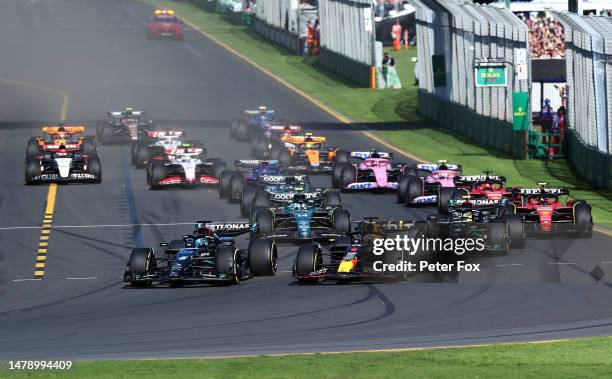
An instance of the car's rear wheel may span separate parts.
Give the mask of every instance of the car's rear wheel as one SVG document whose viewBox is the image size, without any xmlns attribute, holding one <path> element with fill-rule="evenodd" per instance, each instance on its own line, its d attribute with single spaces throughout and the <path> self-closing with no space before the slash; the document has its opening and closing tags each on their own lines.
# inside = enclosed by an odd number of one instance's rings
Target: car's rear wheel
<svg viewBox="0 0 612 379">
<path fill-rule="evenodd" d="M 295 261 L 295 272 L 298 278 L 298 281 L 306 283 L 318 281 L 318 278 L 309 278 L 307 277 L 320 270 L 322 265 L 321 255 L 317 246 L 313 245 L 304 245 L 299 248 Z"/>
<path fill-rule="evenodd" d="M 148 147 L 146 146 L 140 146 L 138 150 L 136 165 L 137 168 L 145 168 L 148 161 L 149 161 L 150 157 L 150 151 Z"/>
<path fill-rule="evenodd" d="M 28 159 L 26 163 L 25 170 L 25 178 L 26 184 L 33 184 L 33 178 L 37 176 L 41 175 L 41 169 L 40 162 L 36 159 Z"/>
<path fill-rule="evenodd" d="M 495 222 L 487 224 L 487 239 L 489 244 L 495 246 L 499 246 L 499 251 L 503 254 L 507 254 L 510 249 L 510 244 L 508 232 L 508 227 L 506 222 Z"/>
<path fill-rule="evenodd" d="M 266 235 L 271 234 L 274 229 L 274 217 L 272 213 L 269 209 L 265 208 L 259 208 L 255 217 L 255 221 L 257 225 L 258 233 L 261 235 Z"/>
<path fill-rule="evenodd" d="M 86 136 L 84 140 L 83 141 L 81 148 L 84 154 L 88 155 L 92 155 L 96 153 L 96 148 L 95 143 L 92 136 Z"/>
<path fill-rule="evenodd" d="M 219 185 L 219 197 L 223 199 L 228 199 L 230 195 L 231 185 L 231 180 L 233 173 L 232 171 L 223 171 L 220 176 Z"/>
<path fill-rule="evenodd" d="M 346 190 L 348 185 L 356 181 L 356 175 L 354 166 L 350 164 L 344 164 L 342 168 L 341 175 L 340 187 L 341 191 L 342 191 Z"/>
<path fill-rule="evenodd" d="M 324 194 L 324 206 L 329 207 L 340 207 L 342 204 L 341 197 L 339 193 L 339 192 L 331 190 L 326 190 Z"/>
<path fill-rule="evenodd" d="M 96 176 L 98 182 L 101 182 L 102 178 L 102 171 L 101 164 L 100 160 L 97 155 L 94 155 L 89 158 L 88 165 L 88 172 L 91 174 Z"/>
<path fill-rule="evenodd" d="M 252 206 L 255 207 L 269 207 L 272 205 L 271 204 L 268 193 L 262 189 L 258 189 L 260 190 L 256 191 L 255 195 L 252 200 Z"/>
<path fill-rule="evenodd" d="M 351 225 L 350 214 L 347 209 L 339 208 L 335 208 L 332 213 L 332 218 L 334 230 L 341 234 L 349 234 L 351 231 Z"/>
<path fill-rule="evenodd" d="M 523 217 L 521 215 L 513 214 L 507 214 L 502 218 L 507 222 L 510 234 L 510 244 L 511 248 L 516 249 L 521 249 L 525 247 L 525 225 Z"/>
<path fill-rule="evenodd" d="M 406 203 L 406 199 L 408 192 L 408 185 L 410 178 L 408 175 L 400 175 L 396 194 L 397 198 L 397 202 L 401 204 L 405 204 Z"/>
<path fill-rule="evenodd" d="M 113 128 L 112 126 L 108 124 L 104 124 L 102 127 L 101 134 L 101 142 L 105 144 L 110 144 L 112 140 L 113 134 Z"/>
<path fill-rule="evenodd" d="M 255 197 L 256 192 L 256 188 L 247 186 L 243 190 L 242 194 L 241 199 L 240 209 L 242 217 L 248 217 L 250 213 L 251 208 L 253 204 L 253 200 Z"/>
<path fill-rule="evenodd" d="M 225 162 L 223 160 L 219 159 L 215 159 L 212 168 L 213 176 L 216 178 L 220 178 L 221 174 L 225 171 L 227 170 L 227 166 Z"/>
<path fill-rule="evenodd" d="M 279 152 L 278 159 L 279 162 L 284 165 L 290 165 L 292 160 L 291 155 L 289 151 L 285 149 L 284 149 Z"/>
<path fill-rule="evenodd" d="M 349 163 L 349 156 L 350 158 L 349 152 L 342 150 L 337 150 L 336 153 L 334 160 L 335 163 Z"/>
<path fill-rule="evenodd" d="M 230 181 L 230 191 L 229 198 L 230 202 L 235 203 L 240 202 L 240 197 L 241 197 L 244 185 L 244 180 L 241 174 L 237 172 L 233 172 Z"/>
<path fill-rule="evenodd" d="M 274 276 L 277 270 L 277 247 L 275 242 L 271 240 L 255 240 L 250 242 L 249 247 L 249 266 L 254 275 L 261 276 Z"/>
<path fill-rule="evenodd" d="M 449 211 L 448 203 L 452 198 L 454 188 L 448 187 L 440 187 L 438 191 L 438 199 L 437 203 L 438 213 L 441 215 L 447 215 Z"/>
<path fill-rule="evenodd" d="M 592 223 L 591 207 L 587 203 L 581 202 L 574 205 L 574 210 L 575 228 L 578 233 L 579 237 L 586 238 L 591 237 L 593 228 Z"/>
<path fill-rule="evenodd" d="M 29 158 L 38 156 L 40 153 L 39 145 L 38 144 L 38 140 L 34 137 L 33 137 L 29 139 L 26 151 L 26 156 Z"/>
<path fill-rule="evenodd" d="M 406 198 L 406 205 L 410 206 L 414 204 L 415 199 L 423 194 L 423 185 L 421 179 L 414 175 L 408 175 L 408 180 Z"/>
</svg>

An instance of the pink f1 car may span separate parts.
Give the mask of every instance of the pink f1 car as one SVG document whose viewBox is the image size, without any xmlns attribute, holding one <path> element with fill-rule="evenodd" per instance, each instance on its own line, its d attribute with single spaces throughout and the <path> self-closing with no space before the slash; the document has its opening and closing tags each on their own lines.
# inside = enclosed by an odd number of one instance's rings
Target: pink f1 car
<svg viewBox="0 0 612 379">
<path fill-rule="evenodd" d="M 407 173 L 399 178 L 397 197 L 398 203 L 403 203 L 409 206 L 419 204 L 432 204 L 445 205 L 451 197 L 455 183 L 455 177 L 460 176 L 463 168 L 459 165 L 447 164 L 446 161 L 438 161 L 438 164 L 417 164 L 414 168 L 410 168 Z"/>
<path fill-rule="evenodd" d="M 346 153 L 348 152 L 342 152 L 338 154 L 332 172 L 332 181 L 334 188 L 338 188 L 343 191 L 366 190 L 388 190 L 395 191 L 398 187 L 398 183 L 400 176 L 404 175 L 408 167 L 406 164 L 396 164 L 392 163 L 392 153 L 380 152 L 374 150 L 366 152 L 361 151 Z M 350 163 L 347 158 L 361 159 L 362 161 L 358 163 Z M 346 158 L 343 154 L 347 154 Z"/>
</svg>

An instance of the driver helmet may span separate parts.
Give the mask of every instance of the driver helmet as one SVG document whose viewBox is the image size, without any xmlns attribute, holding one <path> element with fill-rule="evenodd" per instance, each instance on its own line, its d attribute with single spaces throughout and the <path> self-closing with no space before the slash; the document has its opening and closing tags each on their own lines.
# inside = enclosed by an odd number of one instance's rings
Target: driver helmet
<svg viewBox="0 0 612 379">
<path fill-rule="evenodd" d="M 438 166 L 438 170 L 448 170 L 448 166 L 444 163 L 443 163 Z"/>
<path fill-rule="evenodd" d="M 195 244 L 194 244 L 196 248 L 204 248 L 208 246 L 208 240 L 205 238 L 199 238 L 195 240 Z"/>
<path fill-rule="evenodd" d="M 373 158 L 381 158 L 380 154 L 376 151 L 378 150 L 374 150 L 370 153 L 370 157 Z"/>
</svg>

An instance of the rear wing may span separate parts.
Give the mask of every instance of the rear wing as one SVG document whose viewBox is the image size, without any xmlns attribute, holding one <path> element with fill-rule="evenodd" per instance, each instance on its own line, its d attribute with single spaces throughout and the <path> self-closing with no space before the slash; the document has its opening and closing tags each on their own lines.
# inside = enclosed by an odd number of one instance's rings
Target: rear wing
<svg viewBox="0 0 612 379">
<path fill-rule="evenodd" d="M 207 227 L 213 230 L 218 236 L 222 237 L 226 237 L 237 236 L 249 232 L 253 230 L 253 225 L 247 222 L 223 222 L 201 221 L 196 221 L 196 229 Z"/>
<path fill-rule="evenodd" d="M 48 134 L 56 134 L 62 132 L 64 132 L 70 134 L 84 133 L 86 127 L 82 126 L 52 126 L 50 127 L 44 127 L 42 128 L 42 132 Z"/>
<path fill-rule="evenodd" d="M 181 130 L 168 130 L 164 131 L 148 131 L 147 133 L 148 137 L 155 138 L 173 137 L 174 138 L 182 137 L 185 133 Z"/>
<path fill-rule="evenodd" d="M 432 172 L 438 170 L 441 165 L 442 164 L 417 164 L 415 169 Z M 462 167 L 461 165 L 451 164 L 443 164 L 445 165 L 447 170 L 460 171 L 462 171 Z"/>
<path fill-rule="evenodd" d="M 285 142 L 298 145 L 300 144 L 313 143 L 325 143 L 326 141 L 326 137 L 324 136 L 289 136 L 284 139 Z"/>
<path fill-rule="evenodd" d="M 371 158 L 372 154 L 376 153 L 380 158 L 384 158 L 391 159 L 393 156 L 393 154 L 388 152 L 372 151 L 352 151 L 349 153 L 349 157 L 359 159 L 366 159 Z"/>
<path fill-rule="evenodd" d="M 518 194 L 522 196 L 539 195 L 553 195 L 558 196 L 565 195 L 569 195 L 569 190 L 565 188 L 518 188 Z"/>
<path fill-rule="evenodd" d="M 323 194 L 320 192 L 289 192 L 285 193 L 274 193 L 269 195 L 270 199 L 274 201 L 277 201 L 281 202 L 286 201 L 288 202 L 293 201 L 295 196 L 298 195 L 302 196 L 303 199 L 308 201 L 315 200 L 319 200 L 323 198 Z"/>
<path fill-rule="evenodd" d="M 245 109 L 244 114 L 250 116 L 255 116 L 264 113 L 268 115 L 274 115 L 276 111 L 272 110 L 265 110 L 263 113 L 262 110 L 246 110 Z"/>
<path fill-rule="evenodd" d="M 479 183 L 484 182 L 488 180 L 497 181 L 505 183 L 506 181 L 506 177 L 502 176 L 484 175 L 477 175 L 473 176 L 458 176 L 454 178 L 455 182 L 468 183 Z"/>
<path fill-rule="evenodd" d="M 309 180 L 307 175 L 262 175 L 257 177 L 257 182 L 264 184 L 283 184 L 289 180 L 287 179 L 292 179 L 298 183 L 305 183 Z"/>
<path fill-rule="evenodd" d="M 500 199 L 466 199 L 448 200 L 448 206 L 454 208 L 473 208 L 496 207 L 504 206 L 507 204 L 508 200 L 504 198 Z"/>
<path fill-rule="evenodd" d="M 292 132 L 299 132 L 303 129 L 301 125 L 297 125 L 277 124 L 269 124 L 265 126 L 267 130 L 276 131 L 284 131 L 288 130 Z"/>
<path fill-rule="evenodd" d="M 424 222 L 412 219 L 408 219 L 388 220 L 380 219 L 376 217 L 366 217 L 362 220 L 352 222 L 358 225 L 358 229 L 362 228 L 367 224 L 371 224 L 373 223 L 380 227 L 384 233 L 391 232 L 409 230 L 423 227 Z"/>
<path fill-rule="evenodd" d="M 234 163 L 235 167 L 253 168 L 261 166 L 272 166 L 279 165 L 279 161 L 277 160 L 235 160 Z"/>
<path fill-rule="evenodd" d="M 167 148 L 166 153 L 172 155 L 183 155 L 198 154 L 202 154 L 204 151 L 204 149 L 199 147 L 179 147 L 177 148 L 172 149 L 168 149 Z"/>
<path fill-rule="evenodd" d="M 140 110 L 134 110 L 129 113 L 129 114 L 124 111 L 111 111 L 107 112 L 108 117 L 115 118 L 119 118 L 127 116 L 139 117 L 143 117 L 145 114 L 145 112 Z"/>
</svg>

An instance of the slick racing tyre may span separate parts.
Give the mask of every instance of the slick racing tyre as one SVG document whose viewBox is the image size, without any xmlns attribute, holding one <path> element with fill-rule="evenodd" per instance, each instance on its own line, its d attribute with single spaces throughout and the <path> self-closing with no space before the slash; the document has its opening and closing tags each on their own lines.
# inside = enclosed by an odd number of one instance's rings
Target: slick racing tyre
<svg viewBox="0 0 612 379">
<path fill-rule="evenodd" d="M 492 246 L 496 246 L 499 250 L 498 251 L 503 254 L 507 254 L 510 249 L 509 237 L 508 232 L 508 227 L 506 222 L 495 222 L 487 224 L 487 243 Z"/>
<path fill-rule="evenodd" d="M 259 276 L 274 276 L 277 270 L 277 246 L 275 242 L 271 240 L 255 240 L 250 242 L 248 250 L 249 252 L 249 266 L 253 274 Z"/>
<path fill-rule="evenodd" d="M 269 209 L 265 208 L 258 208 L 257 214 L 255 216 L 255 221 L 257 225 L 258 235 L 267 235 L 272 233 L 274 229 L 274 217 L 272 213 Z"/>
<path fill-rule="evenodd" d="M 277 158 L 280 163 L 286 166 L 290 165 L 292 160 L 291 155 L 289 151 L 285 149 L 284 149 L 280 151 Z"/>
<path fill-rule="evenodd" d="M 102 127 L 101 132 L 101 142 L 104 144 L 110 144 L 112 140 L 113 136 L 113 129 L 112 125 L 106 124 L 105 123 Z"/>
<path fill-rule="evenodd" d="M 33 137 L 29 139 L 26 151 L 26 155 L 28 158 L 33 157 L 37 157 L 40 153 L 40 151 L 37 139 Z"/>
<path fill-rule="evenodd" d="M 414 175 L 408 175 L 408 179 L 406 196 L 406 200 L 405 204 L 408 206 L 414 205 L 415 199 L 423 194 L 423 185 L 421 179 Z"/>
<path fill-rule="evenodd" d="M 135 166 L 137 164 L 137 160 L 138 154 L 139 144 L 137 143 L 132 143 L 131 146 L 130 151 L 131 149 L 131 164 Z"/>
<path fill-rule="evenodd" d="M 93 137 L 94 136 L 86 136 L 83 142 L 81 147 L 83 154 L 90 155 L 92 155 L 96 153 L 96 148 L 95 141 Z"/>
<path fill-rule="evenodd" d="M 236 128 L 235 136 L 237 141 L 239 142 L 243 142 L 248 141 L 249 137 L 249 135 L 247 127 L 244 123 L 240 122 L 239 122 Z"/>
<path fill-rule="evenodd" d="M 102 173 L 101 164 L 100 160 L 97 155 L 94 155 L 89 158 L 88 165 L 88 172 L 93 175 L 94 175 L 99 179 L 95 180 L 99 183 L 100 183 L 102 179 Z"/>
<path fill-rule="evenodd" d="M 407 195 L 408 191 L 408 184 L 410 180 L 410 176 L 406 175 L 400 175 L 396 194 L 397 198 L 397 202 L 401 204 L 405 204 L 406 202 Z"/>
<path fill-rule="evenodd" d="M 141 287 L 146 286 L 151 284 L 150 281 L 134 280 L 135 276 L 144 276 L 149 274 L 149 270 L 154 267 L 155 263 L 153 250 L 149 248 L 134 248 L 131 253 L 129 263 L 130 271 L 132 278 L 131 285 L 134 286 Z"/>
<path fill-rule="evenodd" d="M 350 158 L 349 152 L 342 150 L 337 150 L 336 153 L 334 160 L 335 163 L 349 163 L 349 156 Z"/>
<path fill-rule="evenodd" d="M 273 160 L 278 160 L 279 155 L 280 153 L 284 148 L 282 145 L 277 142 L 274 142 L 272 146 L 270 152 L 270 159 Z"/>
<path fill-rule="evenodd" d="M 249 216 L 249 222 L 251 225 L 256 223 L 257 221 L 257 216 L 260 211 L 269 209 L 267 208 L 269 207 L 257 207 L 253 206 L 251 208 L 248 218 Z"/>
<path fill-rule="evenodd" d="M 582 238 L 587 238 L 591 237 L 593 228 L 592 224 L 591 207 L 587 203 L 583 202 L 577 202 L 574 206 L 574 210 L 575 230 L 578 232 L 578 236 Z"/>
<path fill-rule="evenodd" d="M 269 144 L 267 139 L 258 137 L 254 140 L 253 147 L 253 154 L 255 158 L 260 159 L 264 158 L 268 150 L 268 146 Z"/>
<path fill-rule="evenodd" d="M 231 180 L 233 173 L 232 171 L 223 171 L 220 176 L 219 185 L 219 197 L 223 199 L 228 199 L 230 195 L 231 181 Z"/>
<path fill-rule="evenodd" d="M 345 191 L 348 185 L 356 181 L 356 169 L 353 165 L 349 164 L 344 164 L 341 171 L 340 182 L 340 189 L 341 191 Z"/>
<path fill-rule="evenodd" d="M 216 178 L 220 178 L 221 174 L 225 171 L 227 170 L 227 166 L 225 162 L 221 159 L 215 158 L 213 162 L 212 171 L 214 177 Z"/>
<path fill-rule="evenodd" d="M 239 284 L 240 278 L 239 265 L 237 261 L 238 257 L 238 250 L 231 246 L 223 246 L 218 249 L 216 253 L 215 260 L 215 265 L 216 271 L 218 276 L 224 276 L 227 280 L 229 284 Z"/>
<path fill-rule="evenodd" d="M 242 193 L 240 207 L 241 217 L 249 217 L 250 212 L 253 204 L 253 200 L 255 197 L 256 192 L 256 188 L 252 187 L 245 187 Z"/>
<path fill-rule="evenodd" d="M 453 194 L 454 188 L 446 187 L 441 187 L 438 191 L 438 198 L 437 203 L 438 213 L 441 215 L 447 215 L 449 211 L 448 204 L 449 200 L 451 200 Z"/>
<path fill-rule="evenodd" d="M 140 145 L 137 151 L 136 166 L 136 168 L 145 168 L 147 163 L 149 160 L 150 156 L 150 152 L 148 146 L 144 146 Z"/>
<path fill-rule="evenodd" d="M 166 178 L 166 172 L 164 163 L 159 161 L 153 161 L 150 167 L 151 175 L 150 182 L 150 186 L 152 190 L 159 189 L 159 183 Z"/>
<path fill-rule="evenodd" d="M 513 214 L 507 214 L 502 218 L 507 222 L 510 234 L 510 244 L 511 248 L 516 249 L 521 249 L 525 247 L 525 240 L 526 236 L 524 219 L 521 215 Z"/>
<path fill-rule="evenodd" d="M 261 189 L 257 190 L 253 199 L 252 200 L 252 206 L 255 207 L 271 207 L 271 203 L 269 199 L 268 194 L 267 192 Z"/>
<path fill-rule="evenodd" d="M 345 164 L 346 163 L 334 163 L 332 169 L 332 187 L 338 189 L 340 188 L 341 181 L 341 177 L 342 169 Z"/>
<path fill-rule="evenodd" d="M 305 283 L 318 281 L 318 278 L 305 278 L 305 276 L 309 276 L 315 272 L 319 271 L 322 265 L 322 261 L 320 252 L 317 246 L 311 244 L 309 245 L 304 245 L 299 248 L 295 261 L 295 273 L 298 277 L 298 281 Z"/>
<path fill-rule="evenodd" d="M 244 180 L 242 175 L 238 172 L 233 172 L 230 181 L 230 186 L 229 201 L 233 203 L 239 203 L 242 193 L 244 185 Z"/>
<path fill-rule="evenodd" d="M 347 209 L 337 207 L 332 212 L 332 219 L 333 227 L 338 233 L 345 234 L 349 234 L 351 231 L 351 224 L 350 215 Z"/>
<path fill-rule="evenodd" d="M 26 184 L 33 184 L 33 178 L 39 175 L 41 175 L 41 169 L 40 162 L 36 159 L 28 159 L 25 166 L 25 178 Z"/>
<path fill-rule="evenodd" d="M 342 204 L 340 195 L 337 191 L 327 190 L 324 193 L 324 206 L 327 207 L 340 207 Z"/>
</svg>

